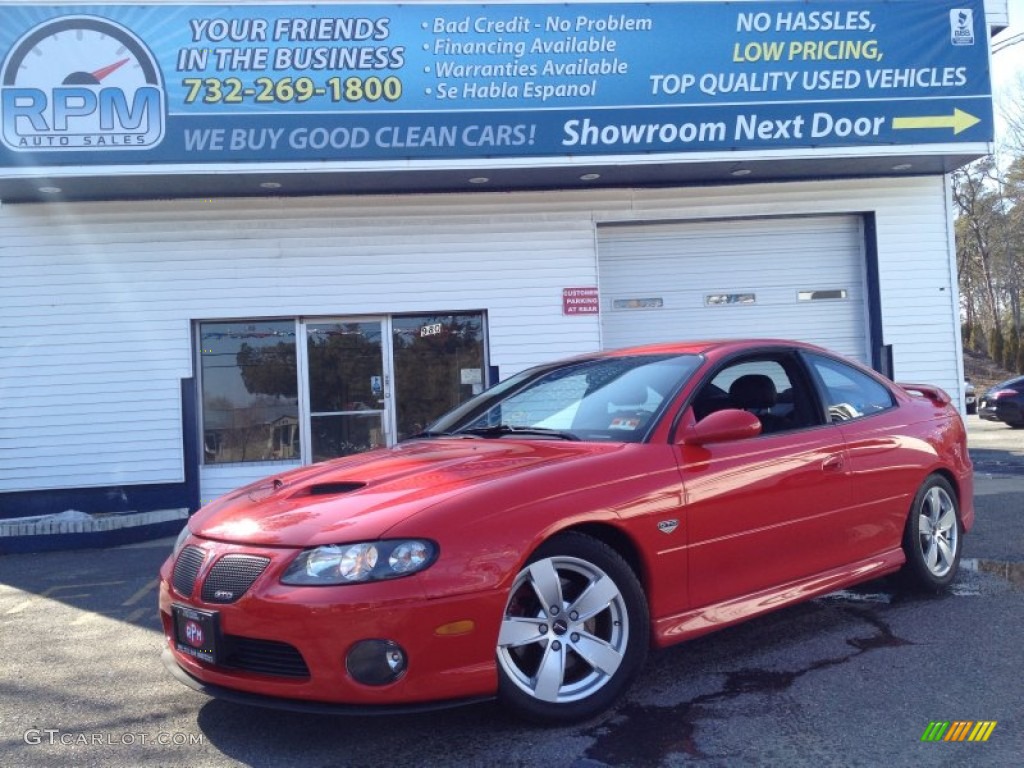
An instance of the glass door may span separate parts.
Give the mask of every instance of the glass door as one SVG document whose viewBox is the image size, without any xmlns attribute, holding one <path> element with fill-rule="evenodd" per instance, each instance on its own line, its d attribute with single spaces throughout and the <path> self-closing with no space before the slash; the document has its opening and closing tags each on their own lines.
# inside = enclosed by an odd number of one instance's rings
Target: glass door
<svg viewBox="0 0 1024 768">
<path fill-rule="evenodd" d="M 388 379 L 385 362 L 388 358 L 383 320 L 361 318 L 357 320 L 320 321 L 305 323 L 305 365 L 307 372 L 307 403 L 309 427 L 305 454 L 313 463 L 388 445 Z"/>
</svg>

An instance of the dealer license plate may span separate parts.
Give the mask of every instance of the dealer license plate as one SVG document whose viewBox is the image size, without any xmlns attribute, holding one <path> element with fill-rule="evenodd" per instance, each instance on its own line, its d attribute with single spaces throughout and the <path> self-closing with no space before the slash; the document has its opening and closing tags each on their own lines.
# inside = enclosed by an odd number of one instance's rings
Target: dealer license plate
<svg viewBox="0 0 1024 768">
<path fill-rule="evenodd" d="M 174 622 L 176 647 L 178 651 L 211 664 L 216 664 L 219 636 L 219 617 L 216 612 L 204 611 L 180 605 L 172 605 L 172 612 Z"/>
</svg>

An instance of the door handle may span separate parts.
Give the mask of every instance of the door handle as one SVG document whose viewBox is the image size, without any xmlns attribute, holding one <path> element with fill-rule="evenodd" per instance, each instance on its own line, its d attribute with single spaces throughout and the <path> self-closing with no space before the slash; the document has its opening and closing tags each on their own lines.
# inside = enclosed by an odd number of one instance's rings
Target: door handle
<svg viewBox="0 0 1024 768">
<path fill-rule="evenodd" d="M 823 459 L 822 466 L 823 471 L 841 471 L 844 466 L 844 460 L 842 455 L 836 454 Z"/>
</svg>

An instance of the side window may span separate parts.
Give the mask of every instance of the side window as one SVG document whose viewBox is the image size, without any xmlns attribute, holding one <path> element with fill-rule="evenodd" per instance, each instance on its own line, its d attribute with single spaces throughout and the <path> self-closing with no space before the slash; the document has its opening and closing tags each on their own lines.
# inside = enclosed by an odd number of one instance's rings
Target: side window
<svg viewBox="0 0 1024 768">
<path fill-rule="evenodd" d="M 837 423 L 851 420 L 889 409 L 895 405 L 891 392 L 883 385 L 867 374 L 839 361 L 814 354 L 808 352 L 807 359 L 823 384 L 826 392 L 828 413 L 832 422 Z"/>
<path fill-rule="evenodd" d="M 816 414 L 818 409 L 802 378 L 791 374 L 794 362 L 780 359 L 759 358 L 743 360 L 723 368 L 699 391 L 692 404 L 697 421 L 716 411 L 728 408 L 745 410 L 757 416 L 762 423 L 762 435 L 818 425 L 821 420 Z"/>
<path fill-rule="evenodd" d="M 197 329 L 201 378 L 204 463 L 209 464 L 295 459 L 299 457 L 299 428 L 298 383 L 295 322 L 291 320 L 253 320 L 233 322 L 200 322 Z"/>
</svg>

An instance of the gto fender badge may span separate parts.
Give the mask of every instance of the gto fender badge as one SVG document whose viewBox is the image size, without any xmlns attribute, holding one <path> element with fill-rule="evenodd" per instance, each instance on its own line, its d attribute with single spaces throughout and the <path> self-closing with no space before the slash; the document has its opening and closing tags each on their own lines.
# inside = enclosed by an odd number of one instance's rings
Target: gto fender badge
<svg viewBox="0 0 1024 768">
<path fill-rule="evenodd" d="M 657 524 L 657 528 L 664 533 L 669 534 L 675 531 L 679 524 L 677 519 L 662 520 Z"/>
<path fill-rule="evenodd" d="M 231 600 L 234 596 L 234 592 L 226 590 L 217 590 L 214 594 L 215 599 L 222 600 Z"/>
</svg>

